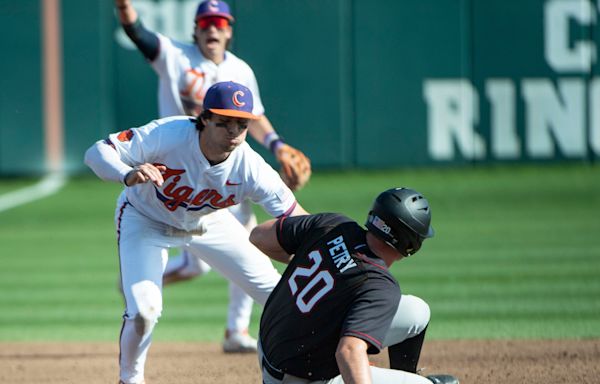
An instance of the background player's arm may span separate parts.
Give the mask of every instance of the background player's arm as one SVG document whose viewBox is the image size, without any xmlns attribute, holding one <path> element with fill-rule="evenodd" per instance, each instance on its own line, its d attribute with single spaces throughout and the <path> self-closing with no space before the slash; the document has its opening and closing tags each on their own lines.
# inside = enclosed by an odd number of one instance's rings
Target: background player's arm
<svg viewBox="0 0 600 384">
<path fill-rule="evenodd" d="M 263 143 L 267 135 L 275 131 L 271 123 L 265 115 L 262 115 L 260 119 L 255 120 L 251 120 L 248 127 L 248 131 L 251 136 L 259 143 Z"/>
<path fill-rule="evenodd" d="M 115 5 L 122 26 L 127 35 L 145 57 L 152 62 L 156 59 L 159 53 L 160 42 L 158 36 L 153 32 L 146 29 L 139 18 L 136 10 L 131 4 L 131 0 L 115 0 Z"/>
<path fill-rule="evenodd" d="M 368 344 L 363 340 L 350 336 L 345 336 L 340 339 L 335 355 L 339 370 L 343 379 L 344 383 L 348 384 L 363 383 L 372 383 L 369 362 L 367 354 Z"/>
<path fill-rule="evenodd" d="M 289 263 L 292 257 L 282 248 L 277 238 L 276 227 L 278 220 L 272 219 L 256 226 L 252 231 L 250 235 L 250 240 L 255 246 L 272 259 L 287 264 Z"/>
<path fill-rule="evenodd" d="M 133 7 L 130 0 L 115 0 L 115 6 L 117 9 L 118 16 L 120 21 L 122 25 L 129 25 L 133 24 L 137 21 L 138 17 L 137 12 Z"/>
<path fill-rule="evenodd" d="M 310 161 L 301 151 L 283 142 L 266 116 L 262 115 L 260 119 L 252 120 L 249 125 L 249 133 L 257 142 L 261 143 L 272 152 L 282 167 L 282 175 L 285 182 L 291 190 L 300 190 L 308 181 L 312 173 Z"/>
</svg>

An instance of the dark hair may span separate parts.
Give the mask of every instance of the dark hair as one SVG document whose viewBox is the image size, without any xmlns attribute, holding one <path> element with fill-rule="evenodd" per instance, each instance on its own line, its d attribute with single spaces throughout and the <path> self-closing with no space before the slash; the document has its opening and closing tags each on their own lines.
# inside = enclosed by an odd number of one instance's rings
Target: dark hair
<svg viewBox="0 0 600 384">
<path fill-rule="evenodd" d="M 213 114 L 210 110 L 203 110 L 199 116 L 195 118 L 196 122 L 196 129 L 201 132 L 204 128 L 204 124 L 201 119 L 205 119 L 207 120 L 211 118 Z"/>
</svg>

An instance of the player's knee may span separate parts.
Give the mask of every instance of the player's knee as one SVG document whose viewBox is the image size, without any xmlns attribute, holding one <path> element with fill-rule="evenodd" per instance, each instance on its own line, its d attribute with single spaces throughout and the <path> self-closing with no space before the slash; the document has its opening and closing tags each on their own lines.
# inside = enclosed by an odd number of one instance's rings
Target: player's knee
<svg viewBox="0 0 600 384">
<path fill-rule="evenodd" d="M 423 300 L 415 296 L 409 295 L 402 295 L 401 300 L 384 341 L 385 346 L 393 345 L 409 338 L 415 337 L 425 330 L 430 320 L 430 309 L 428 304 Z"/>
<path fill-rule="evenodd" d="M 426 328 L 430 320 L 431 314 L 429 305 L 422 299 L 416 296 L 408 295 L 403 295 L 401 301 L 405 301 L 406 309 L 405 307 L 407 318 L 407 323 L 409 326 L 409 334 L 412 336 L 419 334 Z"/>
<path fill-rule="evenodd" d="M 145 319 L 142 315 L 138 313 L 133 319 L 136 333 L 140 336 L 144 336 L 149 334 L 152 332 L 157 320 L 152 321 L 152 320 Z"/>
<path fill-rule="evenodd" d="M 145 280 L 132 285 L 132 295 L 134 299 L 137 310 L 135 313 L 128 313 L 128 318 L 133 319 L 136 331 L 140 335 L 146 335 L 150 333 L 154 327 L 162 313 L 162 295 L 160 289 L 157 284 L 149 280 Z"/>
</svg>

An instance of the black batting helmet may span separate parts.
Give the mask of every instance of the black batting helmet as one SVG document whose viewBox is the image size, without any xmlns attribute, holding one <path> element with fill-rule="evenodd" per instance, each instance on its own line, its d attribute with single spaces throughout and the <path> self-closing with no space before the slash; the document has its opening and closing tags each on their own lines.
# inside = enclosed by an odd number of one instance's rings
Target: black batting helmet
<svg viewBox="0 0 600 384">
<path fill-rule="evenodd" d="M 417 252 L 425 238 L 433 237 L 434 231 L 430 225 L 431 221 L 431 210 L 428 202 L 423 195 L 414 190 L 406 188 L 394 188 L 382 192 L 375 200 L 367 219 L 366 226 L 369 231 L 394 247 L 404 256 L 408 256 Z"/>
</svg>

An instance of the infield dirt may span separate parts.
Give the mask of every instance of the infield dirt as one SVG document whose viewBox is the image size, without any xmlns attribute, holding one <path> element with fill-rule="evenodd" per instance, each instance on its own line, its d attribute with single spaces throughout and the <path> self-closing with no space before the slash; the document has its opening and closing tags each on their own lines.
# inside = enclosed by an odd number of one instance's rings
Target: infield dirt
<svg viewBox="0 0 600 384">
<path fill-rule="evenodd" d="M 424 374 L 449 373 L 459 377 L 461 384 L 492 384 L 523 383 L 532 384 L 585 383 L 593 384 L 600 383 L 600 340 L 556 340 L 544 341 L 522 340 L 495 340 L 473 341 L 460 340 L 456 341 L 426 341 L 420 363 Z M 0 383 L 13 384 L 61 384 L 78 383 L 95 384 L 118 383 L 117 372 L 118 343 L 19 343 L 0 343 Z M 157 342 L 151 347 L 146 369 L 146 384 L 261 383 L 256 355 L 226 355 L 221 352 L 220 345 L 215 343 L 175 343 Z M 371 358 L 374 365 L 387 366 L 386 351 Z"/>
</svg>

